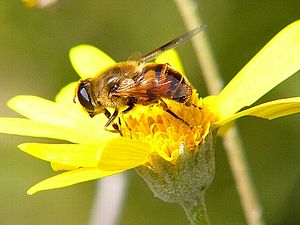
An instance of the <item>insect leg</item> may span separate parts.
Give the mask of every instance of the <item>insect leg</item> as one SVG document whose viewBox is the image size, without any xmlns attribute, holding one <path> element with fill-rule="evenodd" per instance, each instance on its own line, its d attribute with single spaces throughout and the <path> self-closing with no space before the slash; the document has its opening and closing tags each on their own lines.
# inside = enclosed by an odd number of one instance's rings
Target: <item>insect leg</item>
<svg viewBox="0 0 300 225">
<path fill-rule="evenodd" d="M 119 132 L 121 133 L 117 124 L 116 123 L 112 123 L 112 127 L 114 128 L 114 131 Z M 104 112 L 105 115 L 109 120 L 111 116 L 111 114 L 105 107 Z M 110 130 L 109 130 L 107 131 L 112 131 Z"/>
<path fill-rule="evenodd" d="M 121 114 L 122 116 L 122 120 L 123 120 L 125 124 L 127 129 L 129 130 L 127 131 L 131 131 L 131 129 L 128 124 L 124 118 L 124 114 L 125 114 L 132 110 L 134 106 L 134 103 L 133 102 L 129 102 L 128 105 L 128 107 L 124 110 L 123 110 Z M 132 138 L 131 136 L 131 132 L 130 135 L 131 139 Z"/>
<path fill-rule="evenodd" d="M 111 117 L 111 113 L 105 108 L 104 107 L 104 112 L 105 116 L 109 119 Z"/>
<path fill-rule="evenodd" d="M 192 106 L 199 109 L 200 111 L 202 108 L 194 104 L 192 104 Z"/>
<path fill-rule="evenodd" d="M 109 119 L 107 123 L 106 123 L 104 127 L 107 131 L 120 133 L 122 137 L 122 134 L 120 130 L 118 125 L 115 123 L 113 123 L 112 122 L 114 122 L 113 121 L 116 117 L 118 115 L 118 111 L 115 111 L 112 116 L 111 113 L 106 109 L 104 109 L 104 112 L 105 116 Z M 114 129 L 115 130 L 111 130 L 107 129 L 107 125 L 108 127 L 111 123 L 112 123 L 112 125 L 112 126 Z"/>
<path fill-rule="evenodd" d="M 122 114 L 126 114 L 128 112 L 133 109 L 134 105 L 133 103 L 130 103 L 126 109 L 122 111 Z"/>
<path fill-rule="evenodd" d="M 119 124 L 121 127 L 122 121 L 123 121 L 126 127 L 126 129 L 127 129 L 131 139 L 132 139 L 131 129 L 128 124 L 126 120 L 124 119 L 124 115 L 125 114 L 121 113 L 122 120 L 119 116 Z M 121 135 L 122 136 L 123 136 L 122 132 Z"/>
<path fill-rule="evenodd" d="M 110 116 L 108 121 L 107 122 L 104 127 L 108 127 L 113 121 L 117 116 L 118 114 L 118 110 L 115 109 L 114 113 Z"/>
<path fill-rule="evenodd" d="M 169 109 L 167 104 L 162 100 L 160 100 L 160 105 L 162 106 L 163 110 L 167 112 L 175 118 L 179 120 L 184 124 L 188 126 L 188 127 L 192 129 L 194 127 L 191 125 L 186 121 L 177 115 L 172 111 Z"/>
</svg>

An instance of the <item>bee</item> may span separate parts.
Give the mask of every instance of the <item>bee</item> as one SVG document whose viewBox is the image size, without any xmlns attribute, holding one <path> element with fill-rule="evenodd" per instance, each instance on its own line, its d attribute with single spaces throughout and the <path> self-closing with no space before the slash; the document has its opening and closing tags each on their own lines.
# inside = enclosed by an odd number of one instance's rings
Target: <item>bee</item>
<svg viewBox="0 0 300 225">
<path fill-rule="evenodd" d="M 113 123 L 122 108 L 123 108 L 122 114 L 126 113 L 133 109 L 136 104 L 147 106 L 158 102 L 164 110 L 187 125 L 191 127 L 191 125 L 171 111 L 163 99 L 167 99 L 182 103 L 187 106 L 191 106 L 192 86 L 184 77 L 181 73 L 172 68 L 169 64 L 162 64 L 150 62 L 160 54 L 166 51 L 177 47 L 197 34 L 204 29 L 204 25 L 182 35 L 136 60 L 117 63 L 94 77 L 79 81 L 76 92 L 77 98 L 82 106 L 89 114 L 92 117 L 100 113 L 104 113 L 108 120 L 104 127 L 106 128 L 111 124 L 116 131 L 119 131 L 117 124 Z M 112 115 L 107 108 L 114 108 Z"/>
</svg>

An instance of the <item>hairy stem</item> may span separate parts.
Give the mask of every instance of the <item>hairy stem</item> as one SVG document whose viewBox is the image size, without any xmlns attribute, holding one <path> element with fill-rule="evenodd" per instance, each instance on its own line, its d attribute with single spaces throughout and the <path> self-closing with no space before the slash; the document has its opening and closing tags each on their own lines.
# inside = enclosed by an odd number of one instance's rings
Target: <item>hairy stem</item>
<svg viewBox="0 0 300 225">
<path fill-rule="evenodd" d="M 201 192 L 201 193 L 190 201 L 185 201 L 180 203 L 180 204 L 183 208 L 191 224 L 192 225 L 208 225 L 210 224 L 209 221 L 205 203 L 204 194 L 204 192 Z"/>
</svg>

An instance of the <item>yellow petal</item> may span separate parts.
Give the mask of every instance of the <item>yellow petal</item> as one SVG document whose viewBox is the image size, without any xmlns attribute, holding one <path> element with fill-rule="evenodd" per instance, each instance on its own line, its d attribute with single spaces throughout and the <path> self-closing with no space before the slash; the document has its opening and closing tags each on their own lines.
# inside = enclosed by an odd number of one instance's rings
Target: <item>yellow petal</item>
<svg viewBox="0 0 300 225">
<path fill-rule="evenodd" d="M 99 115 L 92 119 L 84 112 L 79 112 L 78 110 L 74 110 L 66 105 L 60 104 L 35 96 L 17 96 L 8 101 L 8 106 L 12 109 L 28 118 L 37 122 L 47 124 L 58 127 L 58 129 L 62 129 L 66 128 L 71 131 L 72 135 L 74 133 L 83 137 L 91 137 L 92 144 L 94 143 L 94 139 L 98 139 L 98 143 L 107 139 L 105 138 L 115 137 L 117 134 L 110 133 L 105 131 L 103 127 L 107 120 L 103 114 Z"/>
<path fill-rule="evenodd" d="M 155 61 L 156 63 L 160 63 L 164 64 L 167 63 L 173 68 L 177 71 L 183 74 L 185 74 L 183 66 L 180 58 L 178 54 L 175 50 L 171 49 L 161 54 L 157 57 Z"/>
<path fill-rule="evenodd" d="M 282 99 L 274 101 L 273 101 L 256 106 L 246 110 L 240 112 L 224 120 L 219 120 L 221 121 L 216 122 L 216 125 L 223 125 L 232 121 L 240 117 L 249 115 L 250 116 L 254 116 L 264 118 L 269 120 L 288 115 L 298 113 L 300 112 L 300 97 L 296 97 L 292 98 Z"/>
<path fill-rule="evenodd" d="M 62 104 L 66 104 L 74 106 L 78 105 L 79 104 L 74 104 L 74 101 L 73 101 L 75 94 L 75 92 L 78 82 L 73 82 L 69 84 L 62 88 L 56 96 L 55 98 L 55 102 L 58 103 Z"/>
<path fill-rule="evenodd" d="M 105 134 L 93 135 L 93 133 L 90 134 L 79 129 L 75 129 L 67 128 L 45 124 L 38 122 L 26 119 L 16 118 L 0 118 L 0 133 L 20 135 L 24 136 L 41 137 L 56 139 L 60 140 L 64 140 L 76 143 L 98 143 L 102 140 L 109 139 L 111 134 L 107 132 Z"/>
<path fill-rule="evenodd" d="M 115 61 L 112 59 L 106 54 L 97 48 L 93 46 L 89 45 L 80 45 L 73 47 L 70 51 L 69 55 L 71 62 L 72 65 L 78 74 L 83 78 L 92 77 L 98 74 L 102 70 L 106 68 L 115 64 Z"/>
<path fill-rule="evenodd" d="M 121 138 L 113 140 L 107 142 L 106 146 L 101 153 L 98 168 L 104 170 L 125 170 L 136 167 L 143 164 L 148 161 L 149 157 L 153 152 L 150 145 L 141 143 L 135 142 L 130 139 L 126 138 Z"/>
<path fill-rule="evenodd" d="M 213 110 L 218 112 L 221 119 L 225 119 L 244 107 L 252 104 L 269 91 L 295 73 L 300 69 L 300 19 L 285 28 L 281 31 L 246 65 L 233 79 L 223 90 L 218 97 L 218 101 Z"/>
<path fill-rule="evenodd" d="M 22 144 L 18 146 L 23 151 L 35 157 L 48 161 L 70 166 L 85 167 L 97 167 L 103 170 L 124 170 L 133 168 L 147 162 L 149 155 L 152 153 L 151 148 L 148 144 L 144 144 L 135 142 L 127 138 L 119 137 L 107 141 L 97 145 L 89 144 L 51 144 L 29 143 Z"/>
<path fill-rule="evenodd" d="M 38 2 L 36 1 L 38 0 L 22 0 L 24 4 L 28 7 L 36 7 Z"/>
<path fill-rule="evenodd" d="M 79 116 L 83 117 L 88 118 L 90 119 L 87 112 L 86 112 L 80 104 L 75 97 L 75 91 L 77 87 L 78 83 L 79 82 L 72 82 L 61 89 L 55 98 L 55 103 L 59 104 L 60 105 L 65 109 L 68 111 L 78 115 Z M 103 121 L 104 124 L 107 122 Z"/>
<path fill-rule="evenodd" d="M 54 171 L 67 170 L 74 170 L 80 168 L 77 166 L 73 166 L 65 164 L 55 163 L 57 162 L 51 162 L 50 165 L 51 163 L 51 167 Z"/>
<path fill-rule="evenodd" d="M 50 124 L 63 126 L 68 127 L 73 127 L 76 123 L 76 119 L 89 118 L 88 114 L 84 113 L 78 113 L 78 111 L 74 112 L 73 110 L 69 109 L 64 105 L 60 105 L 53 102 L 40 97 L 35 96 L 19 95 L 21 96 L 16 96 L 9 100 L 7 104 L 12 109 L 22 115 L 28 118 L 33 120 Z"/>
<path fill-rule="evenodd" d="M 71 166 L 82 167 L 97 167 L 99 159 L 100 153 L 102 149 L 100 145 L 86 144 L 52 144 L 30 143 L 19 144 L 18 146 L 21 150 L 35 157 L 48 161 Z"/>
<path fill-rule="evenodd" d="M 96 179 L 122 172 L 123 171 L 103 171 L 98 169 L 92 168 L 81 168 L 74 170 L 70 171 L 54 176 L 42 181 L 39 183 L 30 188 L 27 192 L 30 196 L 31 195 L 39 191 L 52 189 L 64 187 L 72 185 L 78 183 L 82 182 Z"/>
</svg>

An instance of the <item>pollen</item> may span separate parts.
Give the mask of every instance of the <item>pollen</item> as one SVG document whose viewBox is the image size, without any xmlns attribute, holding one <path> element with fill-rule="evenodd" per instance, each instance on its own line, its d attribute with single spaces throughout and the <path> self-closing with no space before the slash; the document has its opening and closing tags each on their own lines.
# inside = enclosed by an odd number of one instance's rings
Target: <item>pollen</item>
<svg viewBox="0 0 300 225">
<path fill-rule="evenodd" d="M 167 103 L 169 110 L 173 112 L 178 118 L 165 111 L 159 103 L 147 106 L 137 105 L 133 110 L 126 114 L 120 115 L 120 120 L 121 122 L 120 129 L 123 136 L 128 137 L 136 141 L 144 143 L 150 143 L 155 152 L 165 159 L 175 163 L 180 153 L 180 146 L 184 145 L 185 148 L 191 151 L 195 150 L 198 145 L 204 140 L 216 118 L 205 106 L 202 101 L 200 98 L 199 100 L 195 90 L 192 96 L 192 105 L 190 106 L 170 100 L 163 100 Z"/>
</svg>

